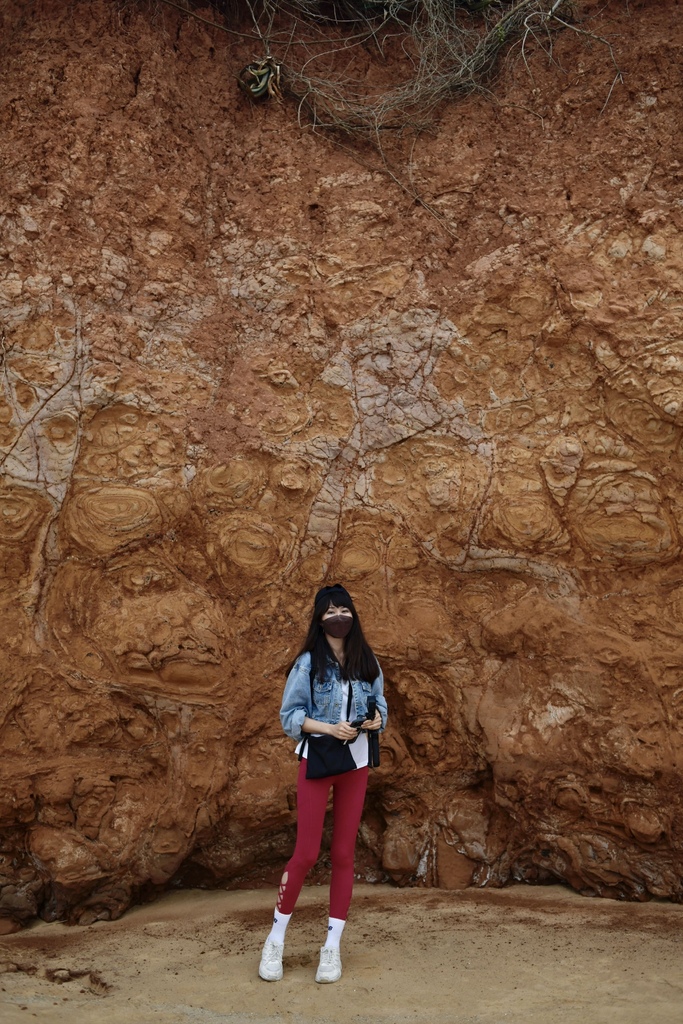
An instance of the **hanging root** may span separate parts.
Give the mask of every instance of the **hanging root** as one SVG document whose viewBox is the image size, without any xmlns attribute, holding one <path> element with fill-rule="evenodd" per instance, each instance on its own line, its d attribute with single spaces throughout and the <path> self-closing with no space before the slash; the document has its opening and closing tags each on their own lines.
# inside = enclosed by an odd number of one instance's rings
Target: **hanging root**
<svg viewBox="0 0 683 1024">
<path fill-rule="evenodd" d="M 425 129 L 432 122 L 437 108 L 448 98 L 485 87 L 495 73 L 500 53 L 517 39 L 527 43 L 530 37 L 566 26 L 573 15 L 571 0 L 352 0 L 333 0 L 327 5 L 314 0 L 247 0 L 256 34 L 269 54 L 277 52 L 282 62 L 277 82 L 297 101 L 299 119 L 308 119 L 316 128 L 335 130 L 350 135 L 363 135 L 375 143 L 379 133 Z M 389 48 L 395 53 L 400 46 L 402 56 L 389 67 L 400 68 L 404 76 L 388 88 L 373 90 L 359 82 L 353 59 L 372 48 L 385 58 Z M 240 77 L 241 85 L 255 98 L 267 95 L 272 56 L 246 66 Z M 246 71 L 254 76 L 243 82 Z"/>
</svg>

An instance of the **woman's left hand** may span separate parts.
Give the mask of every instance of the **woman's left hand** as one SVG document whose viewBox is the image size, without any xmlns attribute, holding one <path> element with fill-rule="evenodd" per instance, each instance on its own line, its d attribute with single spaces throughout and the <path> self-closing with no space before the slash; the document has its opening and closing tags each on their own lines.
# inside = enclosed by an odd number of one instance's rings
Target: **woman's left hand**
<svg viewBox="0 0 683 1024">
<path fill-rule="evenodd" d="M 379 711 L 377 711 L 374 719 L 372 720 L 366 719 L 362 724 L 361 729 L 366 730 L 378 730 L 381 728 L 382 722 L 381 716 Z"/>
</svg>

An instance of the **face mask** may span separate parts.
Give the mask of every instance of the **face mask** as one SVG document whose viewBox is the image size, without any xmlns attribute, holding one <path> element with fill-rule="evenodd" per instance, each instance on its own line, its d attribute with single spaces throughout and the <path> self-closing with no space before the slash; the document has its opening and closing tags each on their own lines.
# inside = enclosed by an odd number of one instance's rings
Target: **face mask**
<svg viewBox="0 0 683 1024">
<path fill-rule="evenodd" d="M 349 633 L 353 624 L 353 616 L 334 615 L 322 621 L 322 626 L 325 633 L 336 638 L 345 638 Z"/>
</svg>

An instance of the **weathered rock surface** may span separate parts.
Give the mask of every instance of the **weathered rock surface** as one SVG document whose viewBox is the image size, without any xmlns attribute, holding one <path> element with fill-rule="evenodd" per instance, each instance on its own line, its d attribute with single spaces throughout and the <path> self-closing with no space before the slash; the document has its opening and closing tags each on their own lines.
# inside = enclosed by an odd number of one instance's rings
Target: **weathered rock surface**
<svg viewBox="0 0 683 1024">
<path fill-rule="evenodd" d="M 250 45 L 173 12 L 99 3 L 4 6 L 0 108 L 0 322 L 2 326 L 0 597 L 2 620 L 0 913 L 8 930 L 38 914 L 86 922 L 119 914 L 144 891 L 169 884 L 252 884 L 277 877 L 293 837 L 295 763 L 277 717 L 285 666 L 300 643 L 312 593 L 322 579 L 342 579 L 355 595 L 385 672 L 392 720 L 368 804 L 359 859 L 365 877 L 448 886 L 562 879 L 583 892 L 629 898 L 683 896 L 681 781 L 683 693 L 683 346 L 680 25 L 673 5 L 614 1 L 590 26 L 611 39 L 626 82 L 611 87 L 615 71 L 605 47 L 568 31 L 554 42 L 562 74 L 539 53 L 508 61 L 496 102 L 475 98 L 445 110 L 439 132 L 415 146 L 413 180 L 449 224 L 451 234 L 384 177 L 298 125 L 288 106 L 251 106 L 235 87 L 234 74 L 251 55 Z"/>
</svg>

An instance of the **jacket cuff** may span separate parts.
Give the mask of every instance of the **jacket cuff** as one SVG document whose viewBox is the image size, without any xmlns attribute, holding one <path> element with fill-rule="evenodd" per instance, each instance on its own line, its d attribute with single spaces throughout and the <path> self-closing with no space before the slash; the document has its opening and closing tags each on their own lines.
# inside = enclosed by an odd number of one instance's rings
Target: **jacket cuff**
<svg viewBox="0 0 683 1024">
<path fill-rule="evenodd" d="M 304 721 L 307 716 L 307 713 L 305 709 L 298 709 L 293 712 L 290 721 L 290 737 L 297 740 L 302 740 L 306 734 L 303 733 L 302 728 Z"/>
</svg>

